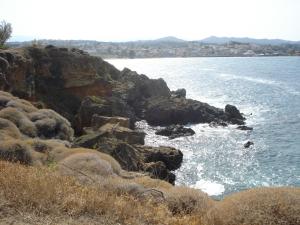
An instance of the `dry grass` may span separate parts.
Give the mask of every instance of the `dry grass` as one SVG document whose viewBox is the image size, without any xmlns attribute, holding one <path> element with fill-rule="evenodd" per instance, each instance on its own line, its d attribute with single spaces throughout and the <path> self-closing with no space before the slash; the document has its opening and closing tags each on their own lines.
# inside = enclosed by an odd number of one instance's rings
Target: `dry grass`
<svg viewBox="0 0 300 225">
<path fill-rule="evenodd" d="M 207 194 L 201 191 L 194 189 L 186 187 L 174 187 L 164 192 L 166 196 L 166 201 L 169 208 L 174 214 L 179 214 L 183 215 L 192 214 L 197 215 L 201 217 L 205 215 L 208 211 L 214 204 L 215 202 L 210 198 L 209 198 Z"/>
<path fill-rule="evenodd" d="M 142 177 L 137 177 L 133 179 L 133 182 L 140 184 L 145 187 L 147 188 L 151 188 L 167 190 L 173 187 L 174 186 L 165 181 L 159 179 L 155 179 L 151 178 L 148 176 L 140 176 Z"/>
<path fill-rule="evenodd" d="M 207 220 L 207 224 L 220 225 L 231 225 L 235 224 L 246 225 L 300 225 L 300 188 L 257 188 L 237 193 L 229 196 L 219 203 L 208 213 Z"/>
<path fill-rule="evenodd" d="M 67 224 L 66 221 L 74 221 L 74 218 L 89 218 L 87 224 L 129 224 L 135 225 L 152 224 L 170 225 L 189 224 L 199 224 L 199 220 L 194 217 L 174 217 L 164 204 L 158 204 L 151 201 L 141 201 L 129 195 L 118 195 L 112 190 L 94 186 L 83 186 L 77 183 L 73 178 L 61 176 L 54 172 L 46 168 L 40 168 L 26 167 L 16 164 L 0 161 L 0 194 L 1 202 L 7 202 L 8 207 L 24 214 L 29 214 L 36 218 L 46 218 L 39 224 L 44 224 L 50 218 L 61 218 L 52 224 Z M 103 222 L 104 223 L 99 223 L 99 217 Z M 51 224 L 51 221 L 46 223 Z"/>
</svg>

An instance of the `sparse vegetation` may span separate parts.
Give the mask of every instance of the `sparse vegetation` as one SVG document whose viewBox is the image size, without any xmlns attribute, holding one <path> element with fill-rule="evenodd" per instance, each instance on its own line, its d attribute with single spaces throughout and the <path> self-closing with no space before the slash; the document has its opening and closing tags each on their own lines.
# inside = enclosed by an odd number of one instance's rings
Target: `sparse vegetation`
<svg viewBox="0 0 300 225">
<path fill-rule="evenodd" d="M 208 214 L 207 224 L 222 225 L 230 225 L 234 224 L 253 225 L 296 225 L 300 224 L 300 188 L 257 188 L 233 194 L 215 205 Z"/>
<path fill-rule="evenodd" d="M 149 224 L 168 224 L 172 225 L 191 224 L 200 224 L 199 220 L 192 217 L 179 217 L 173 216 L 164 203 L 156 203 L 149 199 L 146 201 L 142 201 L 130 195 L 117 193 L 114 189 L 103 188 L 100 186 L 91 185 L 85 186 L 79 184 L 74 178 L 62 176 L 46 168 L 42 168 L 26 167 L 16 164 L 0 161 L 0 201 L 6 203 L 7 213 L 14 213 L 14 218 L 18 218 L 21 221 L 26 219 L 22 217 L 23 213 L 31 216 L 26 218 L 29 224 L 39 220 L 41 225 L 48 221 L 47 224 L 130 224 L 134 225 Z M 0 220 L 4 213 L 0 215 Z"/>
<path fill-rule="evenodd" d="M 11 24 L 6 22 L 7 21 L 1 21 L 0 24 L 0 49 L 5 47 L 4 46 L 5 42 L 11 37 L 12 32 L 12 28 Z"/>
</svg>

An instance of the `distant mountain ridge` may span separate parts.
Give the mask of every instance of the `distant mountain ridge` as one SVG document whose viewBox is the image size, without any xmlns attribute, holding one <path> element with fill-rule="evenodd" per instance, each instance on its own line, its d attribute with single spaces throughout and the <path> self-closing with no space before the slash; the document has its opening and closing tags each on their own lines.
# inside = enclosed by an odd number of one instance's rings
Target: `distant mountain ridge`
<svg viewBox="0 0 300 225">
<path fill-rule="evenodd" d="M 172 36 L 168 36 L 160 38 L 151 40 L 144 40 L 128 41 L 116 42 L 110 41 L 110 42 L 91 40 L 61 40 L 41 39 L 37 41 L 53 43 L 58 43 L 62 42 L 62 43 L 66 42 L 75 44 L 84 42 L 87 43 L 153 43 L 151 44 L 158 43 L 167 43 L 180 44 L 190 42 L 199 42 L 205 44 L 225 44 L 234 42 L 247 44 L 270 45 L 296 44 L 299 45 L 300 41 L 294 41 L 279 39 L 258 39 L 246 37 L 241 38 L 239 37 L 222 37 L 212 36 L 199 40 L 189 41 Z M 20 36 L 11 39 L 8 43 L 15 44 L 25 42 L 31 42 L 30 37 Z"/>
<path fill-rule="evenodd" d="M 229 37 L 222 37 L 210 36 L 210 37 L 200 40 L 200 42 L 210 44 L 224 44 L 232 42 L 245 43 L 255 44 L 264 45 L 272 45 L 291 44 L 300 44 L 300 41 L 293 41 L 278 39 L 259 39 L 244 37 L 245 38 Z"/>
<path fill-rule="evenodd" d="M 300 56 L 300 42 L 295 42 L 276 39 L 270 39 L 234 38 L 224 37 L 226 38 L 214 37 L 210 37 L 202 40 L 194 41 L 189 41 L 177 38 L 178 37 L 169 36 L 153 40 L 142 40 L 127 42 L 103 42 L 88 40 L 39 40 L 23 42 L 11 42 L 7 43 L 12 47 L 35 46 L 41 46 L 52 45 L 64 48 L 78 48 L 96 56 L 100 56 L 104 58 L 150 58 L 173 57 L 239 57 L 262 56 Z"/>
</svg>

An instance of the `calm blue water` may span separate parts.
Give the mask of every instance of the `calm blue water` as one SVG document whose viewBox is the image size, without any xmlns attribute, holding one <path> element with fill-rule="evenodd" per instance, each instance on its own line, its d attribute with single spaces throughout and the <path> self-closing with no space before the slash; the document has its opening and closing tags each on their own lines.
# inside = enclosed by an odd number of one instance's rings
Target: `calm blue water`
<svg viewBox="0 0 300 225">
<path fill-rule="evenodd" d="M 182 150 L 184 154 L 184 161 L 182 167 L 177 172 L 177 184 L 188 185 L 200 189 L 218 198 L 227 194 L 252 187 L 263 186 L 300 186 L 300 57 L 263 57 L 259 58 L 181 58 L 108 60 L 119 69 L 126 67 L 153 78 L 163 77 L 171 89 L 186 88 L 187 92 L 187 97 L 203 101 L 215 106 L 223 108 L 227 104 L 235 104 L 246 116 L 248 125 L 253 127 L 254 131 L 241 131 L 232 126 L 225 128 L 211 128 L 207 124 L 189 125 L 197 132 L 193 137 L 181 138 L 172 140 L 153 134 L 158 127 L 150 127 L 145 122 L 141 122 L 137 125 L 147 131 L 146 144 L 151 145 L 167 145 L 176 147 Z M 242 145 L 248 140 L 254 141 L 254 145 L 247 150 Z"/>
</svg>

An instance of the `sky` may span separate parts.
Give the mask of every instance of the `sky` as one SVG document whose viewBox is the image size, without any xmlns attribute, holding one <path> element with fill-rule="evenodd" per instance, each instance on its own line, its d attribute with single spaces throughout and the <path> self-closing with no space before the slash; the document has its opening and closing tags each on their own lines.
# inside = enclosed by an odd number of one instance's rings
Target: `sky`
<svg viewBox="0 0 300 225">
<path fill-rule="evenodd" d="M 0 0 L 0 19 L 11 23 L 13 28 L 13 36 L 11 40 L 42 39 L 77 39 L 107 41 L 122 41 L 147 40 L 170 36 L 174 36 L 187 40 L 199 40 L 209 36 L 265 38 L 272 39 L 276 38 L 289 40 L 300 41 L 300 0 L 146 0 L 39 0 Z"/>
</svg>

